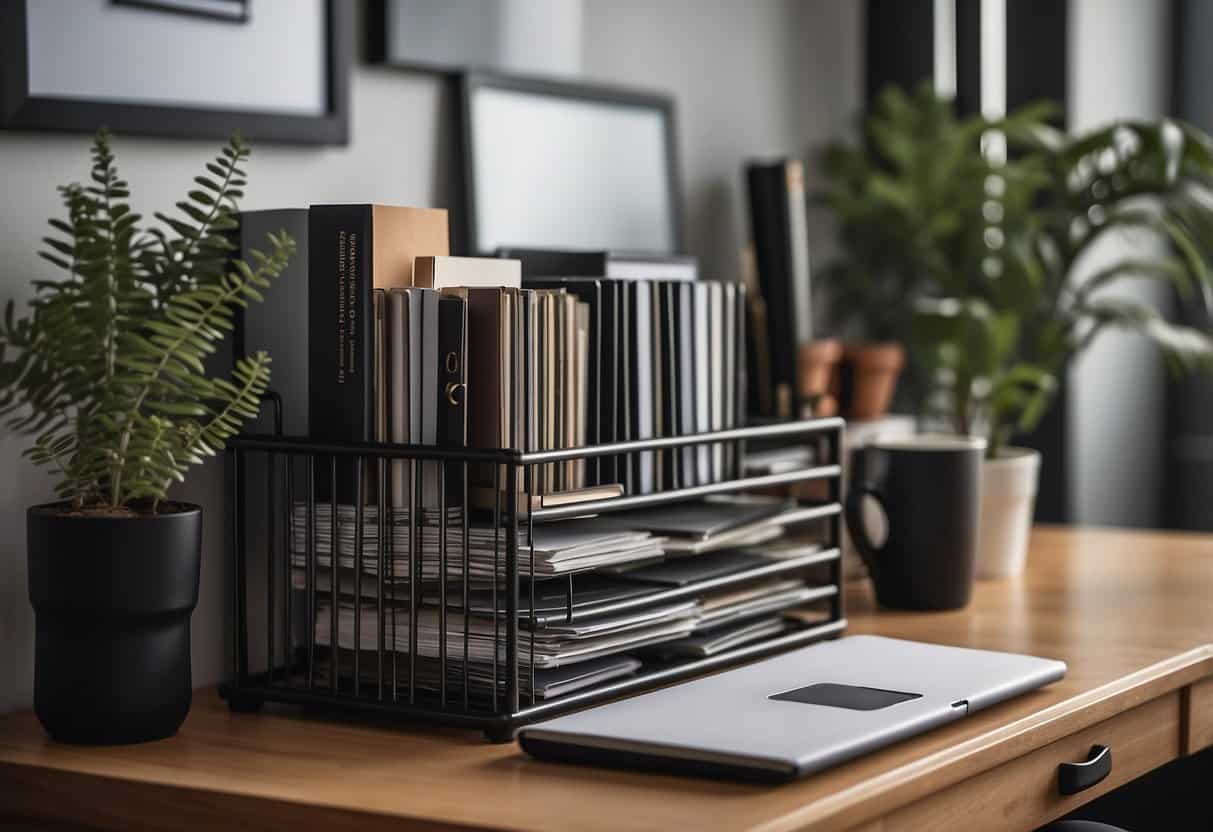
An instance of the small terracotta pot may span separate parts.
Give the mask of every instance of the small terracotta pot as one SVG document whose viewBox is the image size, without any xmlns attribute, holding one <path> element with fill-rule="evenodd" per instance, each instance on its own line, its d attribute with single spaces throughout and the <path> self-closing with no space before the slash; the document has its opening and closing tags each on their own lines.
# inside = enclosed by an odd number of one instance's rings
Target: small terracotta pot
<svg viewBox="0 0 1213 832">
<path fill-rule="evenodd" d="M 812 404 L 813 416 L 827 416 L 836 415 L 838 410 L 839 367 L 844 351 L 841 341 L 834 338 L 815 340 L 800 346 L 798 356 L 798 392 L 801 400 Z"/>
<path fill-rule="evenodd" d="M 852 377 L 851 393 L 849 405 L 849 418 L 860 420 L 869 420 L 883 417 L 887 412 L 895 391 L 898 378 L 905 362 L 905 352 L 901 344 L 896 342 L 876 342 L 848 346 L 845 352 L 845 361 L 849 364 Z"/>
</svg>

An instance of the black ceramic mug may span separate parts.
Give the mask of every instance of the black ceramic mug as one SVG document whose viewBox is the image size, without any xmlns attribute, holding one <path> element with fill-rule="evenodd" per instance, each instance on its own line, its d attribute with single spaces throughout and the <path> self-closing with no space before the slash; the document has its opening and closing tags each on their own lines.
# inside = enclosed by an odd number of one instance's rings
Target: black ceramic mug
<svg viewBox="0 0 1213 832">
<path fill-rule="evenodd" d="M 846 506 L 846 518 L 850 535 L 873 580 L 878 602 L 885 607 L 922 610 L 944 610 L 964 607 L 970 599 L 974 578 L 985 440 L 960 436 L 921 435 L 873 441 L 856 454 Z M 886 519 L 887 535 L 882 545 L 872 541 L 864 522 L 862 507 L 865 496 L 877 500 Z"/>
</svg>

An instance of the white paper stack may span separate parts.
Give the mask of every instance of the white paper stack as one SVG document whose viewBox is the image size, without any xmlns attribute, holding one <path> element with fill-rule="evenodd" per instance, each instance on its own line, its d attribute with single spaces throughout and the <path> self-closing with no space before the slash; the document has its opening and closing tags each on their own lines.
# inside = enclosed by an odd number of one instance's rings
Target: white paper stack
<svg viewBox="0 0 1213 832">
<path fill-rule="evenodd" d="M 664 539 L 646 531 L 625 530 L 594 517 L 534 526 L 532 541 L 524 528 L 517 531 L 519 574 L 530 574 L 533 559 L 534 575 L 543 576 L 559 575 L 590 568 L 656 559 L 662 557 Z M 508 530 L 473 526 L 468 529 L 467 561 L 469 578 L 491 579 L 504 576 Z M 394 579 L 408 579 L 410 567 L 409 541 L 410 531 L 407 509 L 396 509 L 386 524 L 391 530 L 391 554 L 387 575 Z M 443 566 L 442 537 L 436 512 L 427 512 L 416 529 L 420 536 L 423 578 L 437 578 Z M 331 568 L 332 539 L 331 506 L 317 503 L 313 516 L 313 545 L 317 568 Z M 338 506 L 337 543 L 339 568 L 354 569 L 356 525 L 354 506 Z M 445 539 L 445 571 L 449 580 L 463 575 L 465 554 L 461 517 L 449 516 Z M 362 570 L 367 574 L 379 575 L 379 526 L 376 506 L 365 507 L 363 521 Z M 297 568 L 307 567 L 307 519 L 304 505 L 296 505 L 292 527 L 292 565 Z"/>
<path fill-rule="evenodd" d="M 695 629 L 699 605 L 692 600 L 653 607 L 625 615 L 597 620 L 591 624 L 576 624 L 533 632 L 518 631 L 518 655 L 520 664 L 529 667 L 533 657 L 535 668 L 554 668 L 655 644 L 688 635 Z M 464 626 L 467 621 L 468 663 L 484 667 L 474 668 L 476 677 L 482 682 L 491 671 L 495 644 L 498 664 L 506 662 L 505 627 L 493 620 L 447 613 L 445 639 L 448 661 L 462 660 L 464 653 Z M 410 647 L 410 623 L 407 611 L 397 611 L 394 619 L 385 613 L 383 634 L 378 629 L 379 617 L 374 603 L 363 603 L 358 645 L 364 651 L 378 650 L 381 638 L 383 649 L 407 654 Z M 438 610 L 427 608 L 418 612 L 417 656 L 435 660 L 441 656 L 442 635 Z M 338 607 L 337 646 L 345 651 L 355 648 L 355 611 L 352 603 L 341 602 Z M 332 607 L 326 603 L 318 607 L 315 625 L 315 641 L 318 648 L 331 645 Z"/>
</svg>

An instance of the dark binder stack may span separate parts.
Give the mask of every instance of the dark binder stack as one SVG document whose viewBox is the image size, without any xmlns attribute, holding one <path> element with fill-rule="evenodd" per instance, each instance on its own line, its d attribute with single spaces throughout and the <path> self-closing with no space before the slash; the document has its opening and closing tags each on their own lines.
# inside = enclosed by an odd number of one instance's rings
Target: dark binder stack
<svg viewBox="0 0 1213 832">
<path fill-rule="evenodd" d="M 750 367 L 763 367 L 770 376 L 765 379 L 751 379 L 750 410 L 758 416 L 786 419 L 796 417 L 800 411 L 797 389 L 797 358 L 800 345 L 811 339 L 810 275 L 803 165 L 796 159 L 754 164 L 747 165 L 746 176 L 754 250 L 765 321 L 766 344 L 751 343 Z M 771 391 L 771 402 L 763 402 L 758 392 L 765 389 Z M 758 360 L 754 353 L 762 353 L 767 361 Z M 754 337 L 761 337 L 761 332 L 755 326 Z"/>
<path fill-rule="evenodd" d="M 680 436 L 732 428 L 744 424 L 746 292 L 739 284 L 708 281 L 631 279 L 596 277 L 531 277 L 524 272 L 524 286 L 560 290 L 574 295 L 589 307 L 589 374 L 598 383 L 590 385 L 588 437 L 591 443 L 610 443 Z M 600 458 L 589 470 L 590 483 L 620 482 L 629 495 L 717 482 L 737 474 L 739 460 L 734 446 L 717 444 Z"/>
</svg>

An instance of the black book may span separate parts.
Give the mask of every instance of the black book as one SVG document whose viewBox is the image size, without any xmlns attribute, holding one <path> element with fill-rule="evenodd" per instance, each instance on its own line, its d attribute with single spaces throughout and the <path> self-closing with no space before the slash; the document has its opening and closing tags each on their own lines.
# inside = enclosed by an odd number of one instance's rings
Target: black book
<svg viewBox="0 0 1213 832">
<path fill-rule="evenodd" d="M 694 356 L 695 348 L 694 330 L 693 285 L 689 283 L 671 285 L 675 292 L 675 307 L 674 314 L 676 373 L 679 381 L 677 410 L 679 433 L 686 436 L 696 433 L 696 386 L 699 382 L 696 377 Z M 680 481 L 683 487 L 698 485 L 696 458 L 697 448 L 693 444 L 678 449 Z"/>
<path fill-rule="evenodd" d="M 632 420 L 634 372 L 631 343 L 634 334 L 632 309 L 636 292 L 636 284 L 629 282 L 620 285 L 620 338 L 618 342 L 618 359 L 621 370 L 616 402 L 617 406 L 616 424 L 620 442 L 626 442 L 636 438 L 633 432 Z M 636 494 L 632 460 L 633 454 L 626 453 L 616 457 L 626 494 Z"/>
<path fill-rule="evenodd" d="M 653 293 L 649 281 L 630 284 L 628 311 L 630 321 L 628 350 L 631 375 L 629 390 L 630 404 L 631 439 L 639 441 L 653 439 L 655 434 L 655 395 L 656 391 L 654 358 L 653 305 Z M 629 488 L 629 494 L 647 494 L 656 491 L 656 464 L 654 451 L 638 451 L 630 455 L 633 487 Z"/>
<path fill-rule="evenodd" d="M 445 255 L 448 249 L 446 211 L 370 204 L 311 206 L 308 218 L 308 414 L 310 435 L 321 440 L 364 442 L 373 440 L 375 427 L 373 290 L 411 286 L 413 258 L 420 255 Z M 341 460 L 337 466 L 337 502 L 352 503 L 355 493 L 354 460 Z M 318 498 L 328 501 L 330 479 L 327 471 L 317 471 Z M 367 486 L 372 480 L 368 472 L 361 492 L 365 501 L 373 498 Z"/>
<path fill-rule="evenodd" d="M 309 419 L 311 436 L 323 440 L 364 442 L 373 439 L 373 333 L 371 259 L 372 215 L 368 205 L 335 205 L 312 207 L 309 216 Z M 337 465 L 337 502 L 354 502 L 353 461 L 341 459 Z M 329 476 L 318 476 L 317 497 L 329 501 Z"/>
<path fill-rule="evenodd" d="M 678 371 L 678 358 L 677 329 L 675 324 L 676 300 L 679 284 L 671 281 L 664 281 L 658 284 L 660 305 L 659 323 L 657 335 L 660 343 L 660 361 L 657 368 L 661 384 L 661 395 L 657 403 L 661 414 L 662 436 L 677 436 L 681 434 L 680 413 L 681 393 L 680 386 L 684 382 Z M 660 486 L 667 489 L 683 487 L 678 449 L 668 449 L 661 452 L 663 460 L 663 478 Z"/>
<path fill-rule="evenodd" d="M 239 214 L 240 227 L 236 234 L 240 260 L 253 263 L 252 250 L 268 251 L 267 234 L 285 231 L 296 241 L 296 252 L 266 295 L 266 302 L 237 308 L 235 318 L 235 357 L 245 356 L 260 350 L 268 351 L 272 358 L 270 390 L 281 396 L 283 433 L 287 435 L 308 436 L 308 209 L 280 209 L 245 212 Z M 263 408 L 263 414 L 255 429 L 271 434 L 274 430 L 270 408 Z"/>
<path fill-rule="evenodd" d="M 759 282 L 766 312 L 774 412 L 762 415 L 790 419 L 799 413 L 796 368 L 799 346 L 811 338 L 809 261 L 803 167 L 796 159 L 748 165 L 746 170 L 752 231 Z"/>
</svg>

